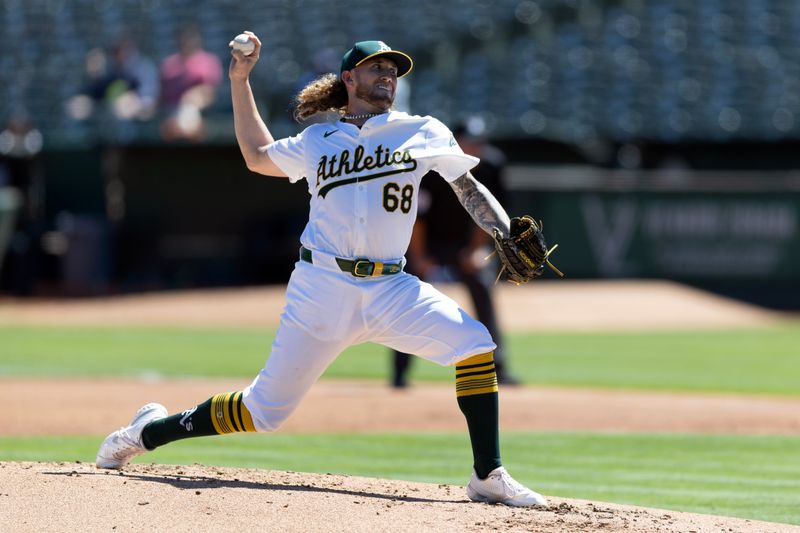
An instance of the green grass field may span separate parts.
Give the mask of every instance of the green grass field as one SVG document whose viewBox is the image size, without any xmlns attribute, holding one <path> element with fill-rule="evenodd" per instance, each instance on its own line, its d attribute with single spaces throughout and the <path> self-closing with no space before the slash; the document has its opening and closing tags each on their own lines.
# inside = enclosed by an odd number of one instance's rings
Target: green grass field
<svg viewBox="0 0 800 533">
<path fill-rule="evenodd" d="M 800 436 L 742 436 L 549 433 L 503 433 L 504 460 L 517 478 L 550 495 L 614 502 L 800 524 Z M 509 336 L 508 343 L 515 372 L 529 384 L 601 388 L 719 392 L 800 396 L 800 324 L 785 326 L 739 331 L 633 333 L 552 333 Z M 272 339 L 271 331 L 159 328 L 90 328 L 0 327 L 0 376 L 149 376 L 251 377 L 262 366 Z M 280 435 L 242 435 L 178 442 L 146 456 L 147 462 L 194 463 L 336 473 L 464 484 L 470 451 L 465 434 L 337 435 Z M 48 438 L 0 438 L 0 460 L 92 461 L 101 435 L 90 437 Z M 327 378 L 387 379 L 389 363 L 387 349 L 365 344 L 347 351 L 327 372 Z M 453 371 L 422 362 L 415 367 L 415 379 L 451 381 Z"/>
<path fill-rule="evenodd" d="M 789 325 L 760 329 L 681 332 L 624 333 L 542 333 L 508 336 L 507 342 L 513 370 L 529 384 L 541 385 L 785 395 L 800 396 L 800 322 Z M 274 332 L 253 330 L 158 328 L 84 328 L 0 327 L 0 376 L 129 376 L 146 375 L 224 377 L 252 377 L 260 369 L 268 355 Z M 366 343 L 349 349 L 327 371 L 326 378 L 387 379 L 389 368 L 388 349 Z M 419 360 L 414 367 L 414 379 L 452 381 L 452 370 Z"/>
</svg>

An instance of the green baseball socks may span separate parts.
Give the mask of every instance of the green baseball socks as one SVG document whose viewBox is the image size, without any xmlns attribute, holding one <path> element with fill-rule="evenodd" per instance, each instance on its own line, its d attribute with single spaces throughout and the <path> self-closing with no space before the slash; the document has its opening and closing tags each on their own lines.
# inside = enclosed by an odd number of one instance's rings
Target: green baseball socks
<svg viewBox="0 0 800 533">
<path fill-rule="evenodd" d="M 471 357 L 456 365 L 456 392 L 458 405 L 467 422 L 473 453 L 475 471 L 479 478 L 484 478 L 497 467 L 501 466 L 499 442 L 498 385 L 492 352 Z M 146 426 L 142 433 L 142 444 L 149 450 L 180 439 L 238 432 L 256 432 L 251 416 L 242 401 L 242 391 L 216 395 L 193 408 L 171 416 L 153 421 Z"/>
<path fill-rule="evenodd" d="M 183 412 L 151 422 L 144 429 L 142 433 L 142 444 L 149 450 L 177 440 L 194 437 L 206 436 L 239 432 L 256 432 L 249 412 L 242 402 L 242 391 L 217 394 L 205 402 Z"/>
<path fill-rule="evenodd" d="M 471 357 L 456 364 L 456 392 L 458 404 L 467 421 L 474 459 L 474 468 L 478 478 L 485 479 L 490 472 L 501 465 L 499 446 L 499 422 L 498 385 L 495 366 L 492 352 Z"/>
</svg>

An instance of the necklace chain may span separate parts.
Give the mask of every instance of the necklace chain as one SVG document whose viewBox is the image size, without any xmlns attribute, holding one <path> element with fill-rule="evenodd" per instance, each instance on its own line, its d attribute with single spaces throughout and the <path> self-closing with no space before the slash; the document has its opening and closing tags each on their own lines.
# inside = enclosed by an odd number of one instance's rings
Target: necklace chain
<svg viewBox="0 0 800 533">
<path fill-rule="evenodd" d="M 353 115 L 351 114 L 345 114 L 344 113 L 343 118 L 347 120 L 355 120 L 366 119 L 371 118 L 385 113 L 366 113 L 364 114 Z"/>
</svg>

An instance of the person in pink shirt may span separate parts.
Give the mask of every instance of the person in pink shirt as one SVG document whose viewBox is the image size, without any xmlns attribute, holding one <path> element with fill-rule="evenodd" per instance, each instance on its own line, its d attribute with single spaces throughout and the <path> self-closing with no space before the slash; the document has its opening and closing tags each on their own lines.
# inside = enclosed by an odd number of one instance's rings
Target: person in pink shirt
<svg viewBox="0 0 800 533">
<path fill-rule="evenodd" d="M 205 136 L 205 126 L 202 115 L 203 110 L 214 102 L 217 90 L 223 78 L 222 61 L 215 55 L 203 49 L 200 31 L 194 27 L 183 28 L 179 35 L 179 51 L 163 60 L 160 67 L 161 79 L 161 104 L 167 115 L 161 127 L 162 137 L 168 141 L 182 140 L 201 141 Z"/>
</svg>

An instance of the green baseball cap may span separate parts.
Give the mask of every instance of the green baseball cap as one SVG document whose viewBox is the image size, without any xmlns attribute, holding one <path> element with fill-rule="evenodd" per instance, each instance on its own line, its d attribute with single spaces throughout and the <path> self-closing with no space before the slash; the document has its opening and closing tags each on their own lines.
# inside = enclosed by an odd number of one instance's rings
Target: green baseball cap
<svg viewBox="0 0 800 533">
<path fill-rule="evenodd" d="M 407 54 L 392 49 L 382 41 L 361 41 L 356 43 L 353 47 L 345 53 L 342 60 L 340 72 L 354 69 L 368 59 L 378 56 L 386 56 L 391 59 L 396 63 L 398 70 L 397 77 L 399 78 L 405 75 L 413 69 L 413 61 Z"/>
</svg>

